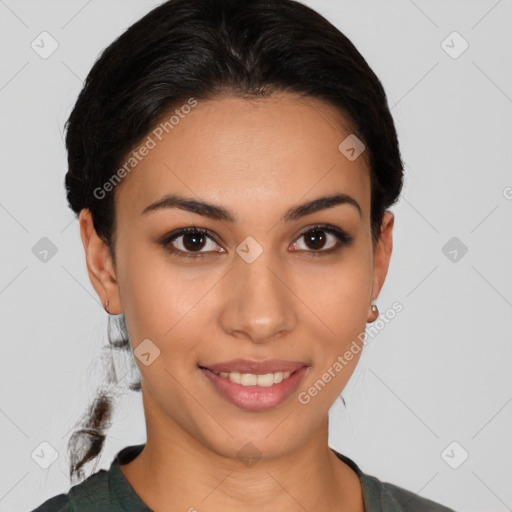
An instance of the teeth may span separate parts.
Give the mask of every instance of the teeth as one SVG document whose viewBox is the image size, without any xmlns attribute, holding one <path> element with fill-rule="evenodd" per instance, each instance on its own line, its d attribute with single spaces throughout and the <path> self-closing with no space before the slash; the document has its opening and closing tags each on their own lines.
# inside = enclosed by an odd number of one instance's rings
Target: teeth
<svg viewBox="0 0 512 512">
<path fill-rule="evenodd" d="M 282 381 L 290 376 L 292 372 L 288 371 L 286 372 L 279 372 L 256 375 L 257 374 L 249 374 L 245 373 L 243 374 L 236 372 L 213 372 L 224 378 L 227 378 L 233 382 L 245 386 L 256 386 L 269 387 Z"/>
</svg>

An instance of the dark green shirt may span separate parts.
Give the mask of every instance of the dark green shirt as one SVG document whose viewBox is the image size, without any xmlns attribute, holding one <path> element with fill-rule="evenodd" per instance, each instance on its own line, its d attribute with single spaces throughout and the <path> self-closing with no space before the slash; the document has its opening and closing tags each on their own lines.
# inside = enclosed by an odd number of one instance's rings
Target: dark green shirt
<svg viewBox="0 0 512 512">
<path fill-rule="evenodd" d="M 120 465 L 130 462 L 142 451 L 144 444 L 126 447 L 117 454 L 108 471 L 104 469 L 90 476 L 82 482 L 72 487 L 67 494 L 60 494 L 46 501 L 31 512 L 152 512 L 136 493 L 120 469 Z M 335 454 L 358 474 L 362 485 L 365 507 L 365 512 L 455 512 L 454 510 L 419 496 L 402 488 L 386 482 L 382 482 L 375 477 L 366 474 L 349 458 L 333 450 Z"/>
</svg>

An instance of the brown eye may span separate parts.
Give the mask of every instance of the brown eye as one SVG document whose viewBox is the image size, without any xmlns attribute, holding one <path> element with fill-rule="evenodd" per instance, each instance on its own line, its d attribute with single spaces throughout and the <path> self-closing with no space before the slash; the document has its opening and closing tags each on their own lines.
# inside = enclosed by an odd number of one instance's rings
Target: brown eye
<svg viewBox="0 0 512 512">
<path fill-rule="evenodd" d="M 337 250 L 343 246 L 349 245 L 353 239 L 345 232 L 340 229 L 333 226 L 328 225 L 326 226 L 316 226 L 304 232 L 300 235 L 299 239 L 304 238 L 306 247 L 305 251 L 314 254 L 331 253 Z M 303 248 L 299 246 L 298 242 L 293 243 L 294 251 L 299 250 L 303 250 Z M 327 248 L 325 248 L 326 244 L 329 244 Z"/>
<path fill-rule="evenodd" d="M 212 235 L 209 231 L 202 228 L 191 227 L 182 229 L 165 237 L 160 243 L 165 249 L 174 254 L 187 257 L 202 257 L 205 253 L 214 252 L 224 252 L 223 248 L 217 249 L 214 247 L 219 247 L 215 242 Z M 203 250 L 205 248 L 208 250 Z"/>
<path fill-rule="evenodd" d="M 182 235 L 183 239 L 182 244 L 186 250 L 190 251 L 194 251 L 199 250 L 205 245 L 206 239 L 205 235 L 201 233 L 189 233 Z"/>
<path fill-rule="evenodd" d="M 307 246 L 313 249 L 321 249 L 325 244 L 327 237 L 323 231 L 319 230 L 312 230 L 303 235 Z"/>
</svg>

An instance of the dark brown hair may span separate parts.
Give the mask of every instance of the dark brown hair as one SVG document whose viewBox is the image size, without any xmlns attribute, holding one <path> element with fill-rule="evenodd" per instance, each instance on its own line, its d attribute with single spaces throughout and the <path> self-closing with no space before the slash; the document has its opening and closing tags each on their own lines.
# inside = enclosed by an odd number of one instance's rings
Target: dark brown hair
<svg viewBox="0 0 512 512">
<path fill-rule="evenodd" d="M 378 242 L 384 211 L 398 200 L 403 184 L 403 169 L 396 132 L 383 86 L 363 57 L 347 37 L 317 12 L 294 0 L 169 0 L 154 9 L 130 27 L 103 52 L 92 68 L 67 122 L 66 145 L 68 153 L 68 170 L 65 181 L 69 205 L 77 216 L 84 207 L 90 209 L 96 231 L 108 246 L 114 263 L 115 231 L 114 190 L 101 198 L 94 192 L 109 180 L 133 148 L 139 144 L 166 114 L 189 99 L 204 100 L 229 95 L 245 98 L 266 97 L 275 92 L 292 92 L 323 100 L 337 108 L 350 119 L 356 135 L 365 145 L 370 168 L 371 190 L 371 232 L 374 245 Z M 84 417 L 81 428 L 73 434 L 68 445 L 71 456 L 70 477 L 81 476 L 82 466 L 97 457 L 101 451 L 109 424 L 112 405 L 108 388 L 100 391 Z M 115 342 L 108 338 L 114 348 L 131 351 L 124 317 L 116 319 L 123 336 Z M 140 380 L 129 387 L 140 391 Z"/>
</svg>

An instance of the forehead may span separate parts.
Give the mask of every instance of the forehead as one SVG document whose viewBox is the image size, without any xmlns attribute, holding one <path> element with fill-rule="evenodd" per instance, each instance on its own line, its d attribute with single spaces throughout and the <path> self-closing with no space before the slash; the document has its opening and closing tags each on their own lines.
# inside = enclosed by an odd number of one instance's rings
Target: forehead
<svg viewBox="0 0 512 512">
<path fill-rule="evenodd" d="M 135 150 L 138 159 L 130 161 L 133 165 L 118 186 L 115 194 L 116 210 L 120 215 L 138 216 L 147 205 L 170 193 L 179 193 L 190 197 L 207 199 L 237 211 L 245 209 L 247 214 L 254 214 L 255 210 L 279 213 L 292 203 L 336 192 L 346 193 L 356 198 L 364 212 L 369 210 L 370 186 L 366 151 L 354 160 L 349 159 L 339 146 L 352 132 L 350 120 L 338 109 L 320 100 L 288 93 L 280 93 L 268 98 L 251 100 L 232 97 L 202 101 L 190 108 L 176 108 L 155 127 Z"/>
</svg>

